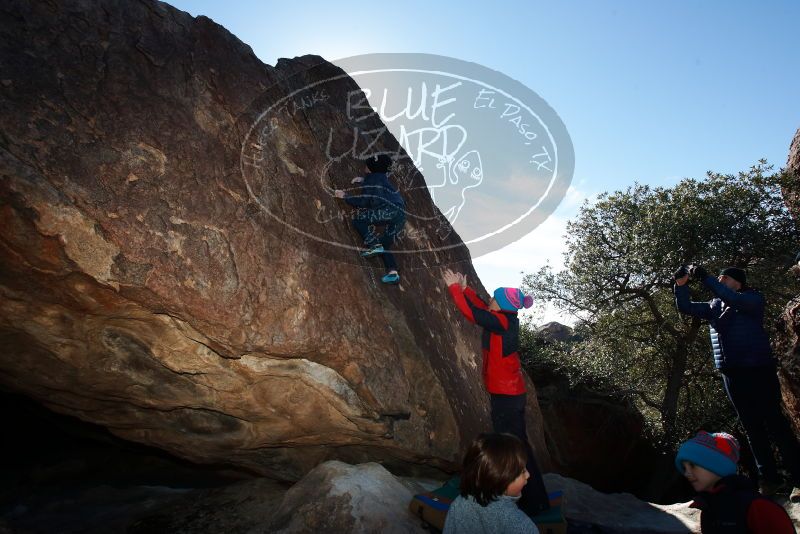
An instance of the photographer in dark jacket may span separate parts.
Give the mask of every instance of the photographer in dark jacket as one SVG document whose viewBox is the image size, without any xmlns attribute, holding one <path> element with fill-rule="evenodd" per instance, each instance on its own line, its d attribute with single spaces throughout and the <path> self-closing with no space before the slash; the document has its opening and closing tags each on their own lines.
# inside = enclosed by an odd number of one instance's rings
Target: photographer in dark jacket
<svg viewBox="0 0 800 534">
<path fill-rule="evenodd" d="M 775 442 L 792 479 L 793 488 L 790 497 L 793 502 L 800 502 L 800 448 L 781 409 L 780 388 L 776 373 L 776 367 L 768 337 L 763 327 L 765 302 L 761 293 L 746 286 L 746 271 L 733 267 L 725 268 L 716 279 L 709 275 L 702 266 L 694 266 L 689 269 L 682 267 L 675 272 L 675 297 L 679 312 L 708 320 L 715 365 L 722 375 L 725 389 L 737 413 L 749 441 L 761 478 L 761 492 L 770 495 L 782 491 L 770 440 Z M 707 302 L 691 302 L 687 283 L 690 275 L 712 291 L 716 297 Z"/>
</svg>

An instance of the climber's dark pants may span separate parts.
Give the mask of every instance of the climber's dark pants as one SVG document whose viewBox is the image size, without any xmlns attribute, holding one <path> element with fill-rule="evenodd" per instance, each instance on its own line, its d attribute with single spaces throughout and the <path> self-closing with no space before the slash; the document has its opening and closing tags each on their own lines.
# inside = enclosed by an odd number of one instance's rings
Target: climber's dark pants
<svg viewBox="0 0 800 534">
<path fill-rule="evenodd" d="M 746 434 L 761 477 L 771 481 L 779 481 L 776 463 L 773 455 L 772 442 L 776 445 L 786 468 L 790 473 L 793 485 L 800 485 L 800 447 L 781 408 L 781 396 L 779 383 L 774 365 L 744 368 L 728 368 L 722 370 L 725 389 L 738 415 Z"/>
<path fill-rule="evenodd" d="M 527 437 L 525 418 L 526 395 L 506 395 L 490 394 L 491 417 L 494 433 L 509 433 L 519 438 L 525 446 L 528 454 L 528 459 L 526 467 L 530 475 L 528 482 L 524 487 L 518 503 L 519 508 L 531 517 L 544 510 L 549 509 L 549 501 L 543 481 L 542 475 Z"/>
<path fill-rule="evenodd" d="M 367 247 L 371 247 L 379 243 L 384 247 L 384 252 L 381 256 L 387 271 L 397 270 L 396 260 L 389 250 L 405 224 L 405 214 L 403 210 L 392 207 L 388 208 L 371 209 L 359 208 L 353 214 L 352 224 L 359 233 Z M 383 233 L 378 233 L 378 226 L 385 226 Z"/>
</svg>

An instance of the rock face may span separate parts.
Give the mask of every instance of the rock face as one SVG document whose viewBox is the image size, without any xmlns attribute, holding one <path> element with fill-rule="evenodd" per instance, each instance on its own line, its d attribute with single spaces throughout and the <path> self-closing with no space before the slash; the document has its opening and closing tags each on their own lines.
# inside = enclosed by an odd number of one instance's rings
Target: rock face
<svg viewBox="0 0 800 534">
<path fill-rule="evenodd" d="M 790 145 L 789 153 L 786 167 L 789 172 L 793 174 L 795 180 L 800 180 L 800 129 L 798 129 Z M 800 221 L 800 185 L 796 181 L 793 187 L 784 188 L 783 193 L 787 206 L 795 219 Z"/>
<path fill-rule="evenodd" d="M 601 491 L 610 492 L 628 491 L 655 500 L 661 497 L 652 490 L 662 490 L 666 488 L 651 488 L 650 482 L 657 464 L 663 463 L 660 456 L 646 437 L 644 418 L 630 401 L 594 391 L 587 386 L 570 384 L 569 378 L 557 369 L 543 363 L 529 364 L 528 370 L 541 386 L 537 389 L 539 405 L 545 421 L 547 447 L 557 471 L 565 476 L 581 480 Z M 670 473 L 675 472 L 669 461 Z M 599 459 L 612 459 L 607 462 Z"/>
<path fill-rule="evenodd" d="M 128 521 L 115 531 L 130 534 L 152 534 L 163 533 L 202 534 L 223 533 L 227 534 L 264 532 L 264 526 L 269 524 L 287 491 L 287 487 L 269 479 L 258 478 L 239 482 L 222 487 L 190 491 L 183 495 L 170 500 L 162 499 L 158 508 Z"/>
<path fill-rule="evenodd" d="M 582 533 L 602 532 L 612 534 L 670 534 L 700 533 L 699 510 L 690 508 L 688 503 L 680 503 L 672 505 L 659 505 L 642 501 L 628 493 L 607 494 L 597 491 L 587 484 L 555 474 L 547 474 L 544 479 L 549 491 L 564 491 L 564 510 L 571 532 Z"/>
<path fill-rule="evenodd" d="M 135 534 L 183 533 L 187 534 L 274 533 L 350 533 L 411 533 L 424 532 L 421 521 L 407 510 L 412 495 L 441 484 L 429 480 L 397 478 L 377 463 L 350 465 L 330 460 L 318 466 L 290 488 L 267 479 L 241 481 L 222 487 L 190 491 L 148 486 L 125 490 L 109 487 L 100 488 L 42 507 L 45 514 L 30 526 L 30 531 L 51 531 L 55 528 L 84 532 L 109 532 L 108 525 L 115 525 L 117 531 Z M 648 503 L 626 493 L 605 494 L 588 485 L 556 474 L 545 474 L 544 479 L 549 491 L 562 491 L 564 495 L 564 510 L 570 534 L 671 534 L 700 533 L 699 510 L 690 507 L 689 502 L 666 505 Z M 785 497 L 776 501 L 787 510 L 796 527 L 800 524 L 800 504 L 789 503 Z M 92 512 L 105 511 L 104 522 L 94 521 L 90 514 L 76 515 L 76 509 Z M 147 499 L 135 504 L 129 500 L 141 493 Z M 124 502 L 127 506 L 109 510 L 116 500 Z M 8 532 L 17 532 L 17 521 L 8 525 Z M 48 513 L 55 521 L 46 523 Z M 0 533 L 5 525 L 0 519 Z"/>
<path fill-rule="evenodd" d="M 440 485 L 430 480 L 399 479 L 377 463 L 350 465 L 336 461 L 328 461 L 319 465 L 288 489 L 274 481 L 258 478 L 209 489 L 184 491 L 182 495 L 162 487 L 144 487 L 126 491 L 109 487 L 100 488 L 67 501 L 48 505 L 44 510 L 59 521 L 45 522 L 46 516 L 29 525 L 31 531 L 52 531 L 55 525 L 69 525 L 73 531 L 108 532 L 90 514 L 70 515 L 71 510 L 108 509 L 108 499 L 136 496 L 136 490 L 148 498 L 139 503 L 126 502 L 127 508 L 117 507 L 115 516 L 107 512 L 104 523 L 118 526 L 117 530 L 135 534 L 152 534 L 178 532 L 189 534 L 245 533 L 252 534 L 281 533 L 411 533 L 426 532 L 420 519 L 409 512 L 408 507 L 412 495 Z M 671 505 L 656 505 L 642 501 L 627 493 L 608 494 L 599 492 L 588 485 L 556 474 L 545 474 L 547 490 L 564 492 L 564 512 L 572 534 L 586 533 L 635 534 L 699 532 L 699 511 L 683 503 Z M 795 521 L 797 505 L 785 505 Z M 15 520 L 10 527 L 18 527 L 21 523 Z M 51 511 L 55 508 L 61 513 L 57 516 Z"/>
<path fill-rule="evenodd" d="M 700 533 L 700 509 L 690 507 L 691 501 L 666 505 L 654 504 L 640 500 L 628 493 L 618 493 L 608 494 L 599 492 L 587 484 L 555 474 L 546 474 L 545 483 L 550 491 L 559 490 L 564 492 L 565 505 L 564 509 L 571 534 L 591 534 L 599 532 L 613 534 Z M 800 504 L 790 503 L 785 496 L 775 497 L 775 501 L 787 511 L 796 529 L 800 526 Z"/>
<path fill-rule="evenodd" d="M 410 513 L 407 507 L 414 494 L 380 464 L 370 463 L 354 466 L 336 461 L 330 461 L 318 466 L 290 489 L 284 496 L 268 526 L 258 532 L 287 534 L 317 532 L 424 533 L 421 522 Z"/>
<path fill-rule="evenodd" d="M 781 318 L 780 325 L 782 334 L 778 342 L 778 356 L 781 362 L 780 376 L 781 376 L 783 397 L 788 413 L 793 424 L 796 434 L 800 435 L 800 293 L 793 300 L 789 302 Z M 783 189 L 783 193 L 787 206 L 795 219 L 800 224 L 800 128 L 791 143 L 787 164 L 787 170 L 792 178 L 789 186 Z M 795 266 L 793 271 L 800 281 L 800 270 Z M 799 243 L 797 252 L 800 252 Z"/>
<path fill-rule="evenodd" d="M 535 330 L 537 337 L 545 342 L 564 342 L 568 340 L 573 336 L 574 332 L 572 328 L 557 322 L 550 322 L 536 328 Z"/>
<path fill-rule="evenodd" d="M 781 362 L 780 374 L 782 385 L 782 393 L 787 412 L 792 423 L 796 434 L 800 434 L 800 296 L 789 302 L 781 318 L 782 333 L 779 343 L 779 358 Z"/>
<path fill-rule="evenodd" d="M 480 379 L 479 332 L 461 318 L 447 296 L 439 266 L 456 263 L 479 286 L 465 246 L 440 217 L 418 172 L 399 185 L 413 213 L 399 259 L 403 280 L 399 287 L 382 286 L 376 260 L 359 259 L 355 234 L 346 220 L 324 220 L 318 214 L 338 210 L 332 187 L 345 188 L 364 167 L 357 157 L 330 157 L 347 152 L 354 128 L 345 110 L 346 92 L 359 89 L 341 70 L 315 56 L 279 61 L 275 68 L 261 64 L 250 49 L 214 22 L 150 0 L 50 3 L 17 1 L 0 5 L 0 57 L 3 61 L 0 142 L 0 386 L 36 399 L 53 410 L 106 426 L 119 437 L 159 447 L 194 462 L 232 464 L 291 481 L 328 458 L 454 468 L 467 442 L 490 427 L 487 402 Z M 530 394 L 529 429 L 542 466 L 550 467 L 535 395 Z M 285 95 L 299 95 L 253 137 L 253 128 Z M 391 136 L 374 143 L 373 150 L 398 150 Z M 309 94 L 303 88 L 328 78 L 323 92 Z M 381 126 L 375 114 L 358 126 Z"/>
</svg>

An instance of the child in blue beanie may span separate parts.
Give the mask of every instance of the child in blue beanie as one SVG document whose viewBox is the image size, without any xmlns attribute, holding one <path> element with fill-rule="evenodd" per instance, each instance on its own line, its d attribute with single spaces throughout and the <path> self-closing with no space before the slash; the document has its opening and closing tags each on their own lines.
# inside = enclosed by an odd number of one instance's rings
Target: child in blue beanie
<svg viewBox="0 0 800 534">
<path fill-rule="evenodd" d="M 698 493 L 690 507 L 701 509 L 701 533 L 706 534 L 737 532 L 756 534 L 795 534 L 793 523 L 784 509 L 758 492 L 754 484 L 747 478 L 737 474 L 737 463 L 739 459 L 739 442 L 728 433 L 711 434 L 701 430 L 696 436 L 681 445 L 675 459 L 676 467 Z"/>
</svg>

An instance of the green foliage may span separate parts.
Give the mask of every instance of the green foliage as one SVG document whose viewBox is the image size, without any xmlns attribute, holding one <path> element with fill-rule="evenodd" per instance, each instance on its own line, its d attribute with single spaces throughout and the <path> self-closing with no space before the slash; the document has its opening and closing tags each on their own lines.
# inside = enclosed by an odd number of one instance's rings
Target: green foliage
<svg viewBox="0 0 800 534">
<path fill-rule="evenodd" d="M 780 187 L 788 177 L 773 173 L 763 160 L 748 171 L 733 175 L 710 173 L 705 180 L 685 179 L 672 188 L 652 187 L 636 184 L 624 191 L 602 194 L 594 204 L 584 204 L 576 219 L 567 224 L 565 270 L 556 273 L 549 266 L 526 276 L 523 285 L 539 303 L 551 303 L 579 318 L 584 339 L 568 348 L 549 348 L 550 354 L 536 353 L 532 357 L 560 358 L 576 379 L 602 382 L 618 392 L 633 396 L 666 444 L 678 442 L 701 426 L 714 430 L 730 427 L 735 417 L 713 368 L 707 326 L 696 319 L 678 315 L 672 293 L 672 273 L 680 264 L 702 264 L 712 273 L 730 265 L 747 268 L 750 285 L 758 286 L 768 300 L 767 327 L 771 324 L 796 289 L 786 271 L 796 252 L 799 231 L 784 205 Z M 710 300 L 711 295 L 693 283 L 692 301 Z"/>
</svg>

